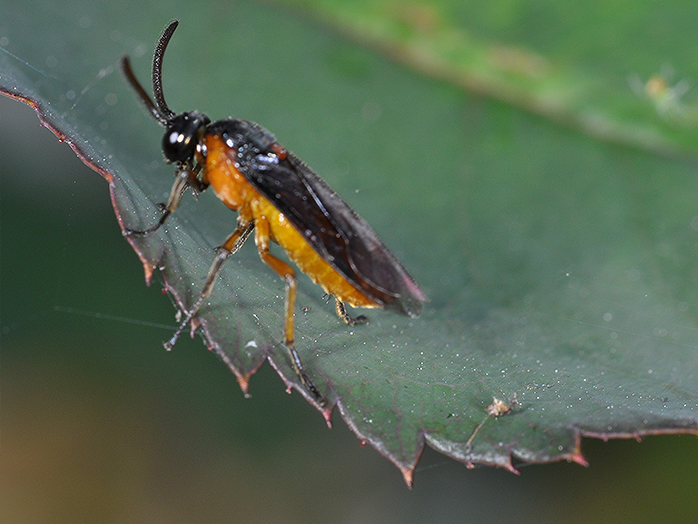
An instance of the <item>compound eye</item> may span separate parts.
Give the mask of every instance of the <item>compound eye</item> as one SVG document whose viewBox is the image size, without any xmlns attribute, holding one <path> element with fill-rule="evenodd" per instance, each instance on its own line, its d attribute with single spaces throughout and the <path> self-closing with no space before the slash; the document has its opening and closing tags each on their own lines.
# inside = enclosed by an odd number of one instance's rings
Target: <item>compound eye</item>
<svg viewBox="0 0 698 524">
<path fill-rule="evenodd" d="M 173 163 L 180 162 L 184 163 L 190 161 L 194 156 L 200 130 L 206 123 L 197 115 L 185 113 L 174 118 L 168 126 L 167 130 L 163 138 L 162 146 L 164 155 L 167 161 Z"/>
<path fill-rule="evenodd" d="M 193 152 L 192 143 L 195 141 L 191 135 L 187 135 L 176 130 L 169 130 L 164 137 L 162 146 L 165 158 L 170 162 L 184 162 L 191 158 Z"/>
</svg>

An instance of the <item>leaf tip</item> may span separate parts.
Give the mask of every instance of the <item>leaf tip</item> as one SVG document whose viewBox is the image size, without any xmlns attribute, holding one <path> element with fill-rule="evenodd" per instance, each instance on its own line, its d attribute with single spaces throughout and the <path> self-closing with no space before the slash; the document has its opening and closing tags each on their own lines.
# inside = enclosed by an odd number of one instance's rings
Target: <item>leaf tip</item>
<svg viewBox="0 0 698 524">
<path fill-rule="evenodd" d="M 570 457 L 568 460 L 572 462 L 576 463 L 584 467 L 588 467 L 589 465 L 588 461 L 584 458 L 581 452 L 582 451 L 576 450 Z"/>
<path fill-rule="evenodd" d="M 512 463 L 510 461 L 509 463 L 503 466 L 505 470 L 511 473 L 516 475 L 520 475 L 520 471 L 514 467 Z"/>
<path fill-rule="evenodd" d="M 408 468 L 400 467 L 401 472 L 403 476 L 403 478 L 406 484 L 409 489 L 412 489 L 413 485 L 413 482 L 414 472 L 413 468 L 409 467 Z"/>
<path fill-rule="evenodd" d="M 328 429 L 332 429 L 332 423 L 331 419 L 332 409 L 331 407 L 323 407 L 325 408 L 321 408 L 321 412 L 325 421 L 327 425 Z"/>
<path fill-rule="evenodd" d="M 245 397 L 249 399 L 250 395 L 248 391 L 249 385 L 249 375 L 237 375 L 236 377 L 239 385 Z"/>
</svg>

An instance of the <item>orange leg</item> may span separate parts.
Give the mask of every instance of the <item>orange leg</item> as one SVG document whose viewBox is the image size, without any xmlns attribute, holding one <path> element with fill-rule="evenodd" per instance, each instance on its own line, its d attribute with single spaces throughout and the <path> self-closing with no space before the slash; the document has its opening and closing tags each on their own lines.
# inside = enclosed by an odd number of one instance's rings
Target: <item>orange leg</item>
<svg viewBox="0 0 698 524">
<path fill-rule="evenodd" d="M 191 320 L 196 314 L 205 300 L 209 297 L 213 290 L 217 276 L 228 257 L 239 250 L 251 233 L 254 227 L 254 222 L 249 222 L 238 220 L 238 226 L 236 229 L 217 250 L 216 257 L 209 271 L 203 288 L 199 296 L 181 322 L 171 339 L 164 343 L 164 346 L 169 352 L 175 344 L 178 338 L 186 329 Z"/>
<path fill-rule="evenodd" d="M 296 281 L 293 269 L 286 263 L 275 257 L 269 252 L 270 234 L 269 224 L 265 218 L 259 218 L 255 223 L 255 240 L 261 260 L 275 271 L 286 283 L 286 291 L 284 313 L 284 343 L 290 354 L 294 371 L 306 388 L 320 404 L 324 405 L 325 401 L 305 372 L 303 364 L 294 346 L 294 309 L 296 298 Z"/>
</svg>

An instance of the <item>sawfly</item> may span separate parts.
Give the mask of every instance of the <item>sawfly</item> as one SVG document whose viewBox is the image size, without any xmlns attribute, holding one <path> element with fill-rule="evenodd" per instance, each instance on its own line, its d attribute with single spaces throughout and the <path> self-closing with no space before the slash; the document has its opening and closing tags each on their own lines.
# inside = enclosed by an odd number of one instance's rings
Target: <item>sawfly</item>
<svg viewBox="0 0 698 524">
<path fill-rule="evenodd" d="M 283 339 L 296 375 L 318 403 L 324 404 L 325 400 L 309 377 L 294 345 L 294 310 L 296 299 L 296 282 L 293 267 L 269 252 L 270 243 L 275 242 L 286 252 L 288 259 L 333 297 L 337 314 L 348 326 L 365 322 L 365 316 L 351 317 L 345 307 L 382 308 L 415 318 L 421 313 L 426 296 L 369 225 L 299 158 L 279 144 L 271 133 L 255 123 L 230 117 L 212 123 L 209 117 L 197 111 L 176 114 L 166 104 L 162 86 L 162 64 L 165 50 L 179 22 L 174 20 L 164 30 L 155 49 L 152 68 L 154 102 L 133 74 L 128 57 L 121 59 L 124 74 L 152 116 L 166 129 L 162 143 L 165 161 L 176 165 L 176 176 L 167 202 L 157 223 L 145 230 L 123 229 L 126 236 L 144 236 L 157 231 L 177 208 L 186 190 L 191 187 L 198 193 L 211 187 L 217 196 L 228 208 L 237 211 L 237 226 L 219 248 L 198 298 L 184 315 L 175 333 L 164 345 L 170 350 L 213 290 L 216 278 L 227 258 L 238 251 L 252 233 L 261 258 L 286 284 Z"/>
</svg>

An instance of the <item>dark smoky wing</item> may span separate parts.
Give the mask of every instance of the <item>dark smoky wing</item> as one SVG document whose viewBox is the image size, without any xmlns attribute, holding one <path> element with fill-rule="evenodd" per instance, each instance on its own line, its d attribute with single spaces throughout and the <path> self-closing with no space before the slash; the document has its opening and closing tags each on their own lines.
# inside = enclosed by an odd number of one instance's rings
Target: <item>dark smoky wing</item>
<svg viewBox="0 0 698 524">
<path fill-rule="evenodd" d="M 289 152 L 284 160 L 263 154 L 258 154 L 253 162 L 244 162 L 241 171 L 250 182 L 282 212 L 318 253 L 349 281 L 388 309 L 411 316 L 417 316 L 421 311 L 426 298 L 419 288 L 396 259 L 387 249 L 367 222 L 362 218 L 301 160 Z"/>
<path fill-rule="evenodd" d="M 297 169 L 304 183 L 315 199 L 325 207 L 332 209 L 329 219 L 345 239 L 347 245 L 346 258 L 353 271 L 357 274 L 373 289 L 391 297 L 383 305 L 388 309 L 414 317 L 421 313 L 423 303 L 427 301 L 426 297 L 399 262 L 383 243 L 368 223 L 359 215 L 320 178 L 294 155 L 289 154 L 290 161 Z"/>
</svg>

